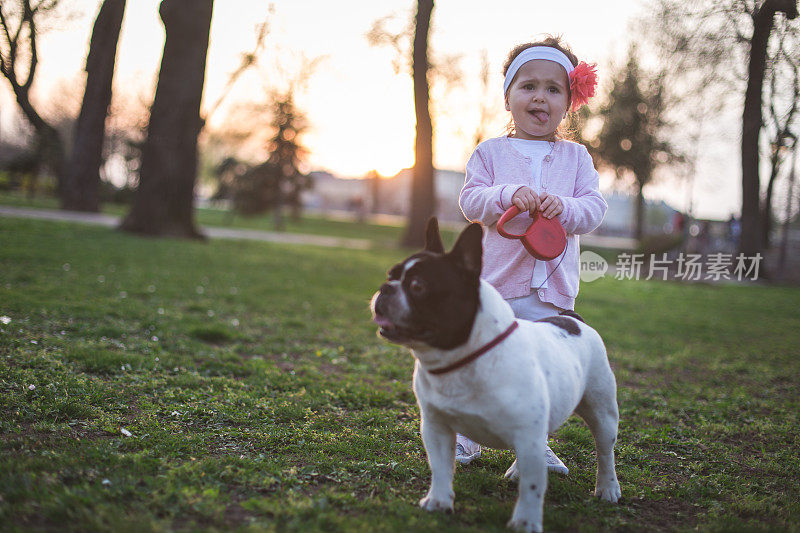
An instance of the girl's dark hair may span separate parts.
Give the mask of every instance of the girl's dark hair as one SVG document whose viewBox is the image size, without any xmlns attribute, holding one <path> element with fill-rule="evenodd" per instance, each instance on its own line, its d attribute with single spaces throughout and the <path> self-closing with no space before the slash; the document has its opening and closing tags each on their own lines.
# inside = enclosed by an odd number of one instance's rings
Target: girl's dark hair
<svg viewBox="0 0 800 533">
<path fill-rule="evenodd" d="M 545 46 L 554 48 L 565 54 L 574 67 L 578 65 L 579 61 L 577 57 L 571 50 L 568 45 L 562 43 L 560 37 L 556 36 L 548 35 L 540 41 L 521 44 L 512 49 L 503 67 L 503 76 L 505 76 L 511 64 L 518 55 L 528 48 L 539 46 Z M 569 127 L 566 131 L 562 131 L 562 127 L 560 126 L 556 133 L 558 137 L 572 137 L 574 134 L 573 127 Z M 571 92 L 568 83 L 567 87 L 568 99 L 568 109 L 571 102 Z M 508 126 L 509 133 L 513 131 L 513 119 Z"/>
</svg>

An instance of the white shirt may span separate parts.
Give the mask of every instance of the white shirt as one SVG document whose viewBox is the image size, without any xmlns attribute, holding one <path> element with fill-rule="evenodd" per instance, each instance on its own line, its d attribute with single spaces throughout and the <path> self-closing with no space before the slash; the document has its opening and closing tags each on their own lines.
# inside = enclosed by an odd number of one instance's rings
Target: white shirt
<svg viewBox="0 0 800 533">
<path fill-rule="evenodd" d="M 542 164 L 545 157 L 551 154 L 555 143 L 547 141 L 532 140 L 513 138 L 509 138 L 512 147 L 525 156 L 529 158 L 532 174 L 532 179 L 530 188 L 534 190 L 537 194 L 541 194 L 541 176 Z M 547 288 L 547 278 L 546 263 L 536 259 L 531 284 L 532 288 Z"/>
</svg>

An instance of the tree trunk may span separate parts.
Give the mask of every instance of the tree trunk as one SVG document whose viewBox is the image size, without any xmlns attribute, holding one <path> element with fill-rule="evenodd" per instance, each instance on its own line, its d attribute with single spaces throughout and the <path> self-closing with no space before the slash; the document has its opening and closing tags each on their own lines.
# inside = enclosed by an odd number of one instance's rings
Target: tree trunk
<svg viewBox="0 0 800 533">
<path fill-rule="evenodd" d="M 635 237 L 636 241 L 641 243 L 644 236 L 645 220 L 645 201 L 643 193 L 643 184 L 637 182 L 636 206 L 635 209 Z"/>
<path fill-rule="evenodd" d="M 283 177 L 279 175 L 276 187 L 276 194 L 275 205 L 273 211 L 273 226 L 276 231 L 281 232 L 285 230 L 285 223 L 283 211 L 285 199 L 283 192 Z M 282 172 L 282 169 L 278 168 L 278 173 Z"/>
<path fill-rule="evenodd" d="M 94 25 L 86 65 L 87 78 L 85 92 L 81 109 L 76 126 L 73 150 L 64 175 L 64 185 L 62 199 L 62 208 L 83 211 L 100 211 L 100 170 L 105 132 L 105 121 L 112 94 L 112 85 L 118 40 L 122 23 L 126 0 L 104 0 Z"/>
<path fill-rule="evenodd" d="M 765 199 L 761 208 L 761 220 L 762 242 L 765 249 L 769 248 L 771 244 L 772 217 L 771 212 L 772 201 L 775 182 L 781 165 L 781 161 L 777 149 L 770 160 L 770 176 L 768 182 Z"/>
<path fill-rule="evenodd" d="M 368 181 L 369 179 L 369 191 L 370 203 L 369 212 L 372 214 L 377 214 L 380 209 L 380 194 L 381 184 L 380 182 L 381 178 L 377 171 L 374 170 L 369 173 Z"/>
<path fill-rule="evenodd" d="M 413 52 L 413 77 L 416 123 L 415 162 L 413 170 L 410 208 L 408 222 L 402 244 L 408 247 L 423 247 L 426 221 L 434 214 L 436 200 L 435 195 L 433 159 L 433 130 L 429 107 L 429 87 L 427 75 L 429 70 L 428 55 L 428 37 L 432 12 L 434 5 L 434 0 L 418 0 L 418 8 L 416 16 Z"/>
<path fill-rule="evenodd" d="M 63 178 L 66 158 L 64 144 L 60 134 L 57 129 L 43 120 L 39 126 L 35 126 L 36 134 L 36 149 L 37 157 L 44 162 L 47 167 L 56 179 L 59 197 L 63 195 Z"/>
<path fill-rule="evenodd" d="M 754 24 L 748 68 L 748 80 L 745 97 L 742 125 L 741 155 L 742 159 L 742 200 L 740 252 L 747 257 L 753 257 L 764 250 L 763 234 L 761 223 L 759 164 L 758 141 L 763 122 L 762 117 L 762 101 L 767 45 L 774 23 L 774 17 L 777 12 L 784 12 L 789 19 L 795 18 L 798 14 L 795 0 L 765 0 L 754 14 Z"/>
<path fill-rule="evenodd" d="M 29 98 L 28 88 L 12 82 L 12 89 L 18 104 L 23 114 L 34 129 L 36 146 L 35 150 L 37 158 L 47 166 L 57 180 L 59 196 L 63 190 L 63 178 L 65 158 L 65 152 L 63 142 L 57 129 L 44 120 L 34 107 Z"/>
<path fill-rule="evenodd" d="M 786 216 L 783 225 L 783 229 L 779 257 L 779 270 L 781 277 L 786 277 L 786 266 L 787 252 L 789 245 L 789 234 L 791 226 L 792 205 L 794 193 L 795 175 L 798 144 L 796 139 L 793 146 L 791 169 L 789 176 L 789 184 L 788 189 L 786 211 L 785 209 Z"/>
<path fill-rule="evenodd" d="M 166 32 L 166 38 L 156 93 L 151 111 L 147 138 L 143 148 L 139 184 L 131 211 L 123 222 L 121 228 L 126 231 L 151 235 L 191 238 L 202 237 L 196 228 L 193 217 L 193 201 L 197 170 L 197 138 L 204 124 L 199 114 L 205 75 L 205 69 L 213 4 L 213 0 L 162 0 L 159 10 Z"/>
</svg>

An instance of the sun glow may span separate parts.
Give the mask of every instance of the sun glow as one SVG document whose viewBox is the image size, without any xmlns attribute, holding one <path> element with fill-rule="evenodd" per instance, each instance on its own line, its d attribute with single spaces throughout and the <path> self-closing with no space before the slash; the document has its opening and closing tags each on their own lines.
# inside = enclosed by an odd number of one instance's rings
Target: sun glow
<svg viewBox="0 0 800 533">
<path fill-rule="evenodd" d="M 364 177 L 374 169 L 382 176 L 393 176 L 402 169 L 412 166 L 414 162 L 414 129 L 413 100 L 399 88 L 393 87 L 384 90 L 398 92 L 395 106 L 386 106 L 386 99 L 375 90 L 361 90 L 357 96 L 358 107 L 321 105 L 316 102 L 308 101 L 307 114 L 318 119 L 302 140 L 303 145 L 315 147 L 308 160 L 311 165 L 332 169 L 341 177 Z M 332 101 L 346 101 L 344 94 L 336 94 Z"/>
<path fill-rule="evenodd" d="M 414 157 L 410 150 L 399 150 L 391 146 L 387 146 L 381 153 L 373 152 L 369 159 L 373 160 L 371 166 L 380 176 L 387 177 L 392 177 L 405 168 L 413 167 L 414 161 Z"/>
<path fill-rule="evenodd" d="M 345 153 L 329 155 L 321 151 L 312 157 L 310 163 L 310 167 L 318 167 L 329 168 L 337 175 L 344 178 L 361 178 L 366 177 L 374 171 L 381 177 L 393 177 L 402 170 L 413 166 L 413 153 L 405 158 L 402 153 L 387 150 L 382 153 L 371 152 L 365 153 Z"/>
</svg>

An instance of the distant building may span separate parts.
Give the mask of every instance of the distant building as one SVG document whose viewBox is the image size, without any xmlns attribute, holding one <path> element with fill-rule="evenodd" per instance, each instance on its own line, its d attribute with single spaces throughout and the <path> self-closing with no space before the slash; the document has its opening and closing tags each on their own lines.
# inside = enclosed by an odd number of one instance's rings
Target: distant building
<svg viewBox="0 0 800 533">
<path fill-rule="evenodd" d="M 464 173 L 455 171 L 435 169 L 436 215 L 440 220 L 450 222 L 459 222 L 465 220 L 458 206 L 458 196 L 464 181 Z M 380 213 L 396 215 L 405 215 L 408 211 L 408 207 L 410 200 L 412 169 L 404 169 L 392 178 L 383 179 L 379 182 L 377 194 L 377 206 Z M 376 202 L 375 194 L 372 194 L 367 206 L 371 206 Z"/>
<path fill-rule="evenodd" d="M 403 217 L 407 214 L 410 196 L 412 169 L 404 169 L 392 178 L 364 179 L 341 179 L 327 172 L 313 172 L 314 189 L 304 193 L 304 202 L 307 207 L 320 211 L 352 211 L 356 209 L 363 209 L 370 213 Z M 634 234 L 634 220 L 635 198 L 617 191 L 605 191 L 604 197 L 610 206 L 602 224 L 594 233 L 604 235 L 628 237 Z M 434 174 L 437 199 L 437 215 L 441 221 L 455 223 L 466 221 L 458 206 L 458 197 L 464 182 L 464 172 L 437 169 Z M 646 202 L 646 233 L 658 233 L 671 232 L 674 215 L 677 211 L 662 201 Z"/>
<path fill-rule="evenodd" d="M 635 219 L 636 197 L 617 191 L 604 191 L 603 196 L 608 204 L 608 208 L 602 224 L 597 232 L 607 235 L 622 236 L 630 236 L 635 234 Z M 673 224 L 674 216 L 678 211 L 671 207 L 662 200 L 651 201 L 645 200 L 645 223 L 644 234 L 672 233 L 674 229 Z"/>
<path fill-rule="evenodd" d="M 305 207 L 323 211 L 347 211 L 355 198 L 366 198 L 367 188 L 367 181 L 362 179 L 347 179 L 339 178 L 328 172 L 322 171 L 316 171 L 309 173 L 312 179 L 313 189 L 302 192 L 303 203 Z"/>
<path fill-rule="evenodd" d="M 304 204 L 310 208 L 325 211 L 350 210 L 355 206 L 363 206 L 369 212 L 391 215 L 403 216 L 407 213 L 410 200 L 410 191 L 411 169 L 405 169 L 392 178 L 378 178 L 378 182 L 368 179 L 352 179 L 338 178 L 327 172 L 319 171 L 311 173 L 314 181 L 314 189 L 304 193 Z M 449 170 L 435 170 L 435 183 L 437 199 L 437 216 L 444 221 L 456 222 L 465 220 L 457 205 L 458 195 L 465 179 L 463 173 Z"/>
</svg>

